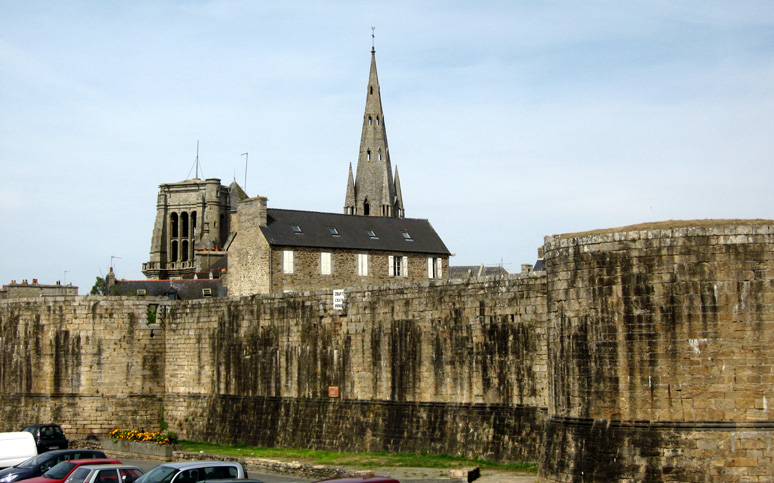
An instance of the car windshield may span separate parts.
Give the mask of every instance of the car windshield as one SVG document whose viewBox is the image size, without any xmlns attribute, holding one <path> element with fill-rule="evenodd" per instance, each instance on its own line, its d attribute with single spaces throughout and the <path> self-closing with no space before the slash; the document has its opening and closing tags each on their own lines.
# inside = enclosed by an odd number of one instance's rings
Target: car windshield
<svg viewBox="0 0 774 483">
<path fill-rule="evenodd" d="M 91 470 L 85 467 L 81 467 L 73 471 L 71 475 L 65 480 L 65 483 L 71 483 L 77 481 L 84 481 L 89 474 Z"/>
<path fill-rule="evenodd" d="M 63 432 L 59 426 L 45 426 L 40 428 L 39 433 L 41 439 L 59 439 L 63 438 Z"/>
<path fill-rule="evenodd" d="M 46 453 L 39 455 L 24 461 L 15 466 L 19 468 L 31 469 L 36 467 L 50 459 L 54 456 Z"/>
<path fill-rule="evenodd" d="M 177 472 L 177 469 L 163 465 L 154 468 L 137 479 L 134 483 L 167 483 L 172 479 Z"/>
<path fill-rule="evenodd" d="M 44 473 L 43 477 L 55 479 L 63 479 L 76 465 L 70 462 L 61 462 L 56 465 Z"/>
</svg>

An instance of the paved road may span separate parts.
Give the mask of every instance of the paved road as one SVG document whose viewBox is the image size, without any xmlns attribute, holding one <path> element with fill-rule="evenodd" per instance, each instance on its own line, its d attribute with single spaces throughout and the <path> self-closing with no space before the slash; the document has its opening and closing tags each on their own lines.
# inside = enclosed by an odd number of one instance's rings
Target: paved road
<svg viewBox="0 0 774 483">
<path fill-rule="evenodd" d="M 375 474 L 393 477 L 403 483 L 450 483 L 448 470 L 443 470 L 423 468 L 380 468 L 375 470 Z M 494 471 L 488 470 L 483 472 L 480 478 L 475 483 L 533 483 L 537 480 L 534 474 L 503 471 Z M 256 471 L 249 471 L 249 477 L 267 483 L 308 483 L 316 480 L 306 479 L 300 477 L 260 473 Z M 122 459 L 123 463 L 136 465 L 146 472 L 159 464 L 156 462 Z"/>
<path fill-rule="evenodd" d="M 250 471 L 248 476 L 253 479 L 257 479 L 265 483 L 305 483 L 314 481 L 314 480 L 288 476 L 267 474 L 259 473 L 255 471 Z M 121 458 L 122 463 L 134 465 L 139 467 L 145 472 L 159 465 L 159 462 L 136 460 L 132 460 Z"/>
</svg>

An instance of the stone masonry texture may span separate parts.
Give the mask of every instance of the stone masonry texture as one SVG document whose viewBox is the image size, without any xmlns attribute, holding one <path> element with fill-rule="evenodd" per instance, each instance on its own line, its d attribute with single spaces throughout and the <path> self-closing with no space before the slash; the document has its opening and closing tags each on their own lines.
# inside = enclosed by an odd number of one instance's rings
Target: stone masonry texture
<svg viewBox="0 0 774 483">
<path fill-rule="evenodd" d="M 116 427 L 157 429 L 163 419 L 182 438 L 229 443 L 367 451 L 425 451 L 540 464 L 540 482 L 676 481 L 761 482 L 774 480 L 774 423 L 768 409 L 774 394 L 774 276 L 774 223 L 768 220 L 640 229 L 633 227 L 612 232 L 546 237 L 546 271 L 481 279 L 410 282 L 345 290 L 344 309 L 334 310 L 331 290 L 192 301 L 95 296 L 0 301 L 0 431 L 12 431 L 34 421 L 58 421 L 72 439 L 104 434 Z"/>
<path fill-rule="evenodd" d="M 772 422 L 767 403 L 774 397 L 774 310 L 774 230 L 771 225 L 734 226 L 722 225 L 599 234 L 573 238 L 549 237 L 545 246 L 547 274 L 549 369 L 550 378 L 547 428 L 539 475 L 549 481 L 773 481 Z"/>
</svg>

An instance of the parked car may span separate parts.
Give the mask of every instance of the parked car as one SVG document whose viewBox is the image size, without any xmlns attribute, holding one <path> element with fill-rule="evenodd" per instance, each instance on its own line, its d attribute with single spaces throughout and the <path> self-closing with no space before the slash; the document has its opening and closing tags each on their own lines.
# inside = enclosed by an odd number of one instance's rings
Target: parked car
<svg viewBox="0 0 774 483">
<path fill-rule="evenodd" d="M 91 459 L 82 459 L 66 461 L 61 462 L 55 465 L 47 471 L 41 476 L 24 480 L 27 483 L 63 483 L 78 467 L 86 465 L 113 464 L 122 464 L 117 460 L 97 458 Z"/>
<path fill-rule="evenodd" d="M 320 480 L 314 483 L 364 483 L 362 482 L 371 483 L 400 483 L 399 480 L 387 477 L 379 476 L 360 476 L 358 477 L 349 477 Z"/>
<path fill-rule="evenodd" d="M 0 469 L 7 468 L 20 463 L 38 454 L 33 435 L 26 432 L 5 432 L 0 434 Z"/>
<path fill-rule="evenodd" d="M 56 424 L 33 424 L 24 427 L 21 431 L 28 432 L 32 434 L 37 445 L 38 453 L 42 453 L 50 450 L 59 449 L 64 449 L 68 448 L 68 442 L 60 426 Z"/>
<path fill-rule="evenodd" d="M 16 465 L 0 471 L 0 483 L 8 483 L 40 476 L 58 463 L 75 459 L 94 458 L 107 458 L 103 451 L 84 449 L 66 449 L 64 450 L 55 450 L 46 452 L 28 459 Z"/>
<path fill-rule="evenodd" d="M 86 465 L 76 468 L 65 481 L 65 483 L 133 483 L 137 478 L 143 474 L 142 470 L 136 466 L 120 464 L 102 464 L 100 465 Z"/>
<path fill-rule="evenodd" d="M 241 464 L 236 462 L 214 461 L 183 461 L 179 462 L 165 463 L 150 470 L 135 481 L 135 483 L 195 483 L 203 480 L 224 479 L 245 479 L 246 475 L 244 469 Z"/>
<path fill-rule="evenodd" d="M 254 479 L 245 478 L 243 479 L 236 478 L 234 479 L 216 479 L 202 480 L 198 483 L 263 483 L 262 481 Z"/>
</svg>

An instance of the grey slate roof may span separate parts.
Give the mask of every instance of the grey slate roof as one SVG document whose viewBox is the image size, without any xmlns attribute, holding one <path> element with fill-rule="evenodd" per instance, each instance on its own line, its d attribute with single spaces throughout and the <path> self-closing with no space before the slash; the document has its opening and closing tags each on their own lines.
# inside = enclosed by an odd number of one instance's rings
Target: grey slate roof
<svg viewBox="0 0 774 483">
<path fill-rule="evenodd" d="M 136 296 L 139 289 L 146 289 L 146 296 L 161 296 L 168 297 L 171 293 L 175 294 L 177 299 L 186 300 L 204 298 L 203 289 L 207 288 L 211 289 L 211 297 L 227 297 L 227 289 L 219 279 L 175 279 L 173 280 L 156 280 L 116 281 L 115 292 L 110 295 L 127 295 Z"/>
<path fill-rule="evenodd" d="M 470 277 L 480 277 L 498 275 L 506 275 L 509 273 L 501 266 L 485 266 L 482 264 L 478 266 L 450 266 L 448 270 L 449 278 L 454 279 L 464 279 Z"/>
<path fill-rule="evenodd" d="M 422 219 L 379 217 L 278 209 L 267 209 L 267 227 L 260 227 L 271 246 L 305 247 L 362 250 L 372 250 L 450 255 L 449 251 L 428 220 Z M 335 228 L 340 236 L 333 236 L 329 228 Z M 298 226 L 301 230 L 300 234 L 295 233 L 292 226 Z M 407 241 L 402 232 L 408 233 L 412 241 Z M 376 238 L 369 236 L 368 230 L 375 232 Z"/>
</svg>

